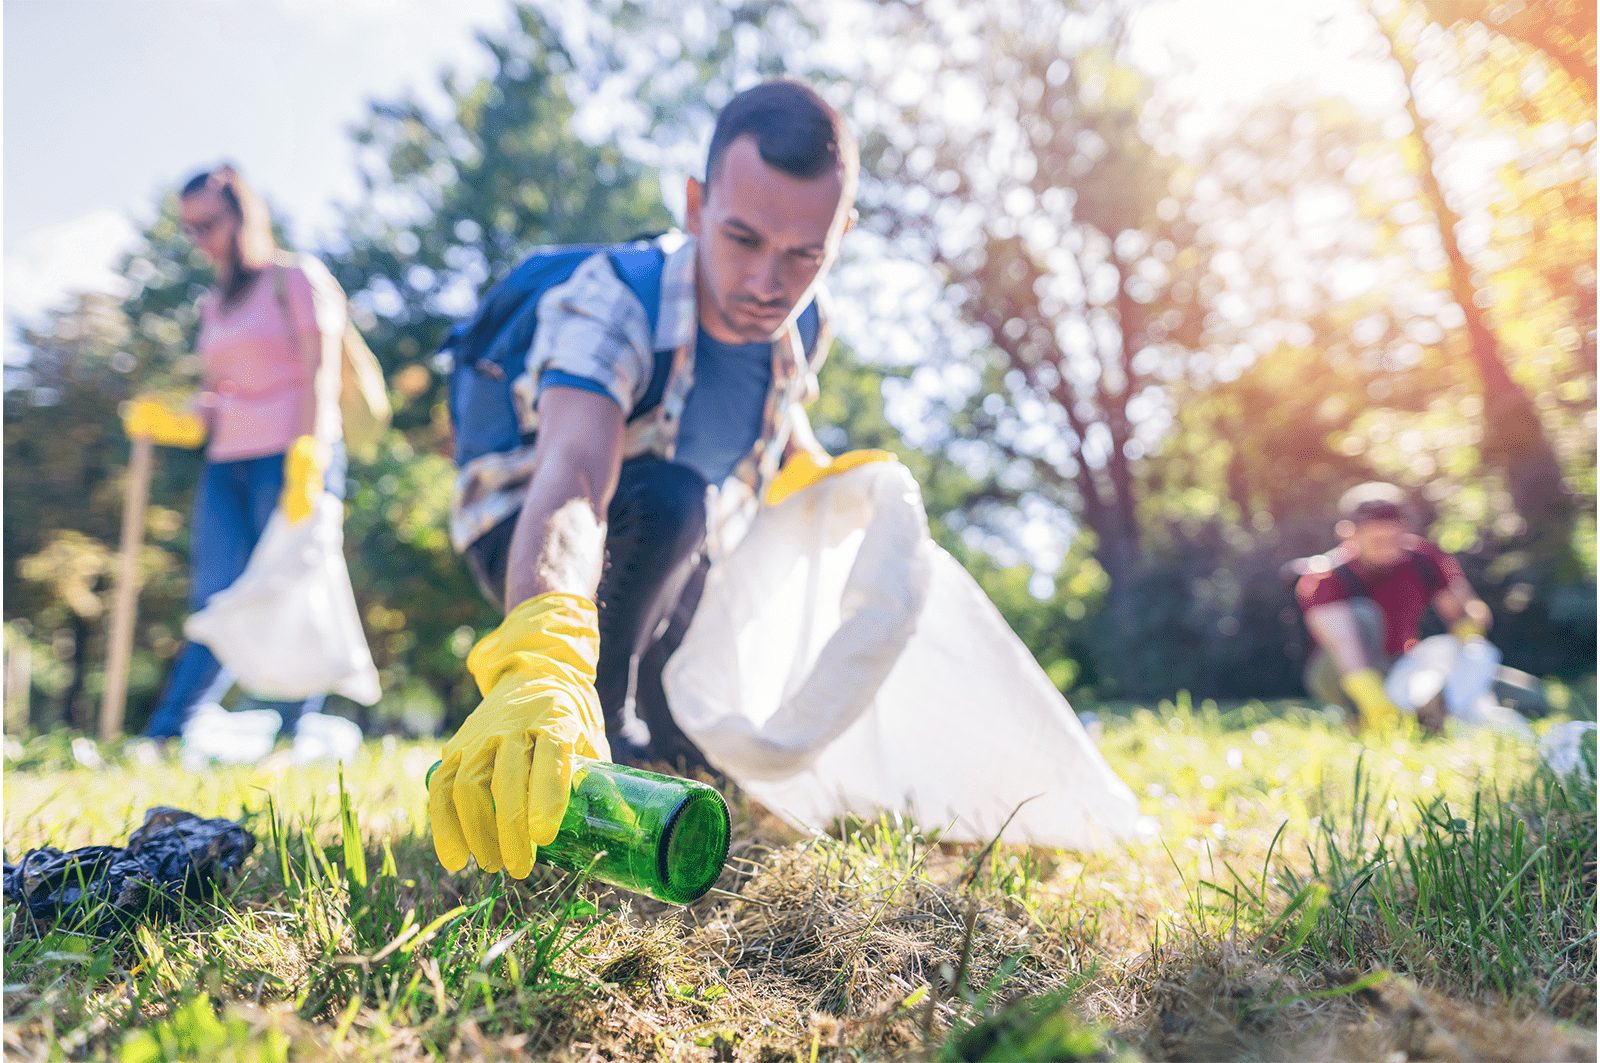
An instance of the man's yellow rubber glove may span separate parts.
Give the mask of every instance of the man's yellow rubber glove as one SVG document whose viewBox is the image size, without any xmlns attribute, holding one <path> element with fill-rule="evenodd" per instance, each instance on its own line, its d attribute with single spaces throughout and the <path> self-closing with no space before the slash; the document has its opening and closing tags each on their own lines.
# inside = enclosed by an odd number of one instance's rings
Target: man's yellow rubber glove
<svg viewBox="0 0 1600 1063">
<path fill-rule="evenodd" d="M 847 452 L 836 457 L 819 456 L 810 451 L 801 450 L 792 455 L 770 484 L 766 496 L 766 504 L 776 506 L 792 495 L 819 482 L 829 476 L 873 462 L 898 460 L 894 454 L 883 450 L 865 449 Z"/>
<path fill-rule="evenodd" d="M 1450 627 L 1450 633 L 1464 643 L 1474 639 L 1483 638 L 1486 632 L 1484 626 L 1479 622 L 1469 618 L 1463 618 Z"/>
<path fill-rule="evenodd" d="M 470 854 L 487 873 L 504 869 L 517 879 L 531 872 L 537 846 L 549 844 L 556 835 L 570 799 L 576 758 L 611 759 L 594 680 L 599 648 L 596 605 L 585 597 L 547 592 L 515 607 L 498 629 L 479 641 L 466 661 L 484 699 L 442 750 L 441 764 L 429 783 L 429 813 L 436 854 L 444 868 L 453 872 L 464 867 Z"/>
<path fill-rule="evenodd" d="M 329 462 L 329 449 L 327 445 L 311 436 L 301 436 L 295 440 L 285 456 L 285 477 L 280 504 L 290 524 L 298 524 L 314 511 L 317 500 L 324 491 L 326 470 Z"/>
<path fill-rule="evenodd" d="M 1342 681 L 1342 686 L 1357 706 L 1363 725 L 1381 729 L 1390 729 L 1399 726 L 1404 718 L 1403 711 L 1387 696 L 1382 676 L 1376 669 L 1366 668 L 1345 676 Z"/>
<path fill-rule="evenodd" d="M 158 445 L 193 450 L 204 444 L 207 432 L 204 420 L 197 414 L 189 410 L 172 408 L 160 400 L 148 397 L 135 397 L 128 405 L 123 418 L 125 433 L 129 439 L 147 437 Z"/>
</svg>

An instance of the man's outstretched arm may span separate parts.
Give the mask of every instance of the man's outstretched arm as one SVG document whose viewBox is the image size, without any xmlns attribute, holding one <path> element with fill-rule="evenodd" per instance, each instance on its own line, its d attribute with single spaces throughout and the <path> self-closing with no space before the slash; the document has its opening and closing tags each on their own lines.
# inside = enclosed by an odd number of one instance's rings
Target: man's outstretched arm
<svg viewBox="0 0 1600 1063">
<path fill-rule="evenodd" d="M 1440 619 L 1452 633 L 1463 639 L 1484 635 L 1492 624 L 1492 615 L 1487 605 L 1478 596 L 1464 576 L 1460 576 L 1451 580 L 1449 584 L 1435 594 L 1431 603 Z"/>
<path fill-rule="evenodd" d="M 1341 676 L 1347 676 L 1364 669 L 1375 668 L 1378 662 L 1368 660 L 1355 614 L 1348 601 L 1334 601 L 1312 607 L 1304 612 L 1307 629 L 1315 641 L 1331 658 Z"/>
<path fill-rule="evenodd" d="M 1307 628 L 1315 641 L 1331 658 L 1341 677 L 1341 685 L 1355 704 L 1365 724 L 1391 724 L 1399 720 L 1401 713 L 1386 694 L 1377 662 L 1368 659 L 1354 611 L 1348 601 L 1334 601 L 1311 607 L 1304 612 Z"/>
<path fill-rule="evenodd" d="M 552 842 L 566 810 L 579 757 L 608 760 L 610 752 L 594 682 L 599 650 L 595 596 L 604 551 L 605 513 L 619 473 L 623 431 L 622 411 L 610 398 L 577 390 L 556 387 L 539 398 L 540 431 L 535 450 L 535 468 L 509 550 L 506 621 L 476 644 L 466 663 L 484 699 L 446 745 L 429 785 L 429 813 L 436 852 L 446 870 L 460 870 L 471 856 L 485 872 L 503 869 L 518 879 L 530 874 L 538 846 Z"/>
<path fill-rule="evenodd" d="M 618 482 L 625 420 L 619 407 L 610 399 L 597 393 L 562 387 L 546 390 L 539 399 L 540 430 L 535 447 L 534 469 L 508 551 L 505 600 L 508 613 L 530 598 L 553 591 L 593 598 L 598 586 L 604 549 L 605 515 Z"/>
</svg>

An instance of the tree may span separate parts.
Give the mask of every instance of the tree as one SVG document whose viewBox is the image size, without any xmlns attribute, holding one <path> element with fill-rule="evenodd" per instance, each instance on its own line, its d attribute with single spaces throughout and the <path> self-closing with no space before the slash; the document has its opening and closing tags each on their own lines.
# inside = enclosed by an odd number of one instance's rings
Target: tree
<svg viewBox="0 0 1600 1063">
<path fill-rule="evenodd" d="M 128 448 L 119 426 L 118 407 L 136 390 L 138 360 L 132 352 L 141 341 L 137 329 L 115 297 L 87 294 L 18 336 L 27 360 L 7 372 L 5 395 L 5 492 L 9 506 L 4 532 L 4 581 L 7 616 L 28 618 L 35 639 L 65 671 L 53 682 L 48 668 L 37 679 L 51 696 L 32 702 L 38 723 L 58 719 L 89 727 L 104 655 L 103 620 L 108 608 L 119 531 Z M 163 450 L 158 460 L 146 549 L 140 560 L 145 582 L 139 628 L 141 645 L 174 648 L 172 616 L 183 599 L 171 551 L 181 519 L 172 507 L 177 495 L 168 493 L 175 480 L 192 479 L 198 467 L 193 455 Z M 134 661 L 132 687 L 138 697 L 150 696 L 159 680 L 160 667 L 148 652 Z"/>
<path fill-rule="evenodd" d="M 1597 8 L 1593 0 L 1514 0 L 1508 3 L 1485 0 L 1420 0 L 1429 17 L 1443 26 L 1478 25 L 1506 38 L 1536 49 L 1549 57 L 1593 107 L 1596 101 L 1596 28 Z"/>
<path fill-rule="evenodd" d="M 1434 141 L 1439 134 L 1424 115 L 1419 102 L 1419 65 L 1411 46 L 1401 37 L 1401 26 L 1379 19 L 1377 23 L 1405 84 L 1404 107 L 1411 126 L 1422 196 L 1433 216 L 1448 268 L 1448 287 L 1453 300 L 1462 315 L 1467 351 L 1479 378 L 1485 402 L 1483 447 L 1486 458 L 1504 471 L 1513 502 L 1530 531 L 1559 540 L 1569 537 L 1574 504 L 1565 486 L 1559 461 L 1545 433 L 1538 409 L 1508 369 L 1488 308 L 1491 301 L 1461 245 L 1459 234 L 1462 218 L 1452 207 L 1443 188 Z"/>
<path fill-rule="evenodd" d="M 1405 39 L 1428 69 L 1397 70 L 1397 110 L 1414 109 L 1398 131 L 1328 101 L 1285 98 L 1259 107 L 1192 161 L 1209 190 L 1200 208 L 1207 224 L 1226 224 L 1240 235 L 1217 252 L 1238 264 L 1227 299 L 1253 308 L 1242 328 L 1211 329 L 1213 343 L 1253 351 L 1244 370 L 1185 392 L 1176 428 L 1146 467 L 1146 525 L 1181 532 L 1186 551 L 1211 552 L 1215 576 L 1199 580 L 1166 545 L 1157 545 L 1158 565 L 1193 583 L 1192 600 L 1222 602 L 1184 637 L 1211 658 L 1231 655 L 1205 633 L 1225 623 L 1258 652 L 1236 658 L 1258 691 L 1293 682 L 1292 672 L 1268 676 L 1261 666 L 1298 635 L 1284 580 L 1271 563 L 1330 546 L 1332 502 L 1343 488 L 1363 478 L 1390 479 L 1409 489 L 1434 537 L 1460 557 L 1497 616 L 1495 638 L 1523 668 L 1567 672 L 1591 667 L 1593 536 L 1571 522 L 1583 499 L 1593 513 L 1593 105 L 1530 50 L 1472 28 L 1445 31 L 1412 22 Z M 1420 108 L 1451 108 L 1448 129 L 1434 122 L 1419 145 Z M 1274 592 L 1290 619 L 1281 632 L 1266 624 Z M 1498 173 L 1476 162 L 1492 152 L 1507 159 Z M 1460 212 L 1441 232 L 1439 207 Z M 1228 607 L 1229 595 L 1256 605 Z"/>
<path fill-rule="evenodd" d="M 1123 640 L 1136 628 L 1132 585 L 1145 553 L 1136 465 L 1155 443 L 1172 411 L 1165 397 L 1201 339 L 1207 263 L 1176 195 L 1186 174 L 1153 144 L 1143 116 L 1150 86 L 1123 56 L 1126 7 L 1032 0 L 985 14 L 978 34 L 973 9 L 944 4 L 919 5 L 892 32 L 901 42 L 884 91 L 901 106 L 877 135 L 882 172 L 897 176 L 873 190 L 871 218 L 904 252 L 934 264 L 978 342 L 974 351 L 953 336 L 947 355 L 993 365 L 1002 403 L 980 394 L 995 479 L 1067 508 L 1094 536 L 1096 559 L 1109 577 L 1108 608 Z"/>
</svg>

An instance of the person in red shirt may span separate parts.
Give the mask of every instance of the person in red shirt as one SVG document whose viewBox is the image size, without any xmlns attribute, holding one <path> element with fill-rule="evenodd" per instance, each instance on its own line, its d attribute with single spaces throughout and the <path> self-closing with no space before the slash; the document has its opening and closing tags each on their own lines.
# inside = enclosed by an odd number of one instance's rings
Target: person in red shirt
<svg viewBox="0 0 1600 1063">
<path fill-rule="evenodd" d="M 1492 622 L 1491 612 L 1469 584 L 1456 560 L 1430 541 L 1411 532 L 1403 493 L 1394 485 L 1373 482 L 1353 487 L 1340 499 L 1337 531 L 1342 543 L 1329 553 L 1301 561 L 1296 595 L 1315 646 L 1304 677 L 1308 692 L 1323 703 L 1341 705 L 1367 724 L 1396 721 L 1401 713 L 1384 692 L 1384 677 L 1395 660 L 1419 642 L 1419 625 L 1430 605 L 1452 633 L 1463 640 L 1483 637 Z M 1496 694 L 1527 712 L 1543 701 L 1536 678 L 1502 667 L 1496 681 Z"/>
</svg>

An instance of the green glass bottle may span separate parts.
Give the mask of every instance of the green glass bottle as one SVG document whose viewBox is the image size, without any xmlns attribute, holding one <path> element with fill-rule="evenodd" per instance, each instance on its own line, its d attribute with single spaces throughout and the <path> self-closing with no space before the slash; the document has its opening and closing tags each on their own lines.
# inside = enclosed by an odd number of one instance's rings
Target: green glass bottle
<svg viewBox="0 0 1600 1063">
<path fill-rule="evenodd" d="M 674 904 L 687 904 L 699 898 L 715 883 L 726 861 L 730 838 L 729 812 L 719 792 L 704 784 L 605 762 L 579 759 L 569 806 L 553 842 L 537 848 L 535 860 L 571 871 L 589 870 L 593 877 L 614 886 Z M 440 765 L 437 761 L 428 771 L 427 780 Z"/>
</svg>

